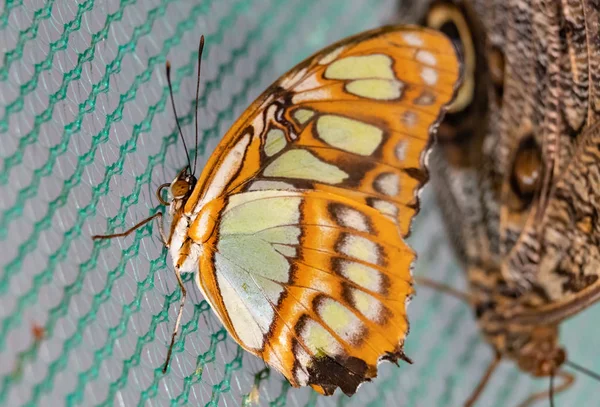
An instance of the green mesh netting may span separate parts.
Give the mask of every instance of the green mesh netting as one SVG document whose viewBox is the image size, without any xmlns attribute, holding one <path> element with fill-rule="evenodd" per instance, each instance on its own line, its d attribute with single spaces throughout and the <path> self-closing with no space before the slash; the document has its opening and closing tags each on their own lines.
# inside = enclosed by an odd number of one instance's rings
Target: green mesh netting
<svg viewBox="0 0 600 407">
<path fill-rule="evenodd" d="M 400 405 L 415 406 L 460 405 L 475 385 L 490 358 L 490 350 L 479 337 L 469 309 L 453 299 L 423 289 L 410 307 L 411 329 L 406 352 L 416 361 L 414 366 L 381 364 L 379 378 L 360 388 L 356 396 L 324 398 L 308 389 L 293 389 L 277 374 L 254 376 L 264 368 L 264 363 L 242 351 L 229 337 L 189 279 L 187 284 L 190 295 L 169 373 L 160 373 L 180 296 L 165 252 L 151 224 L 124 240 L 92 242 L 90 235 L 124 229 L 158 209 L 153 190 L 161 183 L 170 181 L 185 162 L 182 146 L 177 140 L 163 66 L 168 57 L 172 62 L 175 95 L 186 135 L 191 139 L 197 42 L 201 33 L 207 35 L 200 102 L 201 133 L 200 159 L 203 163 L 231 123 L 266 86 L 300 60 L 330 42 L 388 20 L 395 7 L 394 0 L 263 0 L 43 1 L 8 1 L 0 5 L 0 260 L 0 406 L 108 405 L 249 405 L 257 399 L 248 396 L 255 382 L 259 383 L 259 405 Z M 463 288 L 465 284 L 442 235 L 439 216 L 428 194 L 412 242 L 421 255 L 416 271 Z M 534 382 L 505 362 L 492 381 L 480 405 L 512 405 L 548 382 Z M 573 359 L 584 363 L 596 354 L 600 329 L 589 311 L 566 325 L 562 335 Z M 575 388 L 557 400 L 583 406 L 598 385 L 580 376 Z M 31 329 L 36 324 L 45 329 L 45 339 L 36 343 Z"/>
</svg>

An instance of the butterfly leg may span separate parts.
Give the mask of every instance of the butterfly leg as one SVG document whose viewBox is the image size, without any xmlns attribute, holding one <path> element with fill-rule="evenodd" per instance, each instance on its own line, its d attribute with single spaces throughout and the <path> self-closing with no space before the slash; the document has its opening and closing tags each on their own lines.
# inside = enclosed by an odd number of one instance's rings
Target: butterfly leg
<svg viewBox="0 0 600 407">
<path fill-rule="evenodd" d="M 414 279 L 417 284 L 425 286 L 430 288 L 450 295 L 458 299 L 463 301 L 468 304 L 472 304 L 472 301 L 470 295 L 455 289 L 449 286 L 435 281 L 426 277 L 415 276 Z"/>
<path fill-rule="evenodd" d="M 153 215 L 145 219 L 124 232 L 114 234 L 104 235 L 93 235 L 92 238 L 94 240 L 105 239 L 109 239 L 121 237 L 125 237 L 141 227 L 155 219 L 160 219 L 161 223 L 159 230 L 162 242 L 164 246 L 168 247 L 167 239 L 162 226 L 162 220 L 163 212 L 158 212 Z"/>
<path fill-rule="evenodd" d="M 181 298 L 177 317 L 170 344 L 164 366 L 163 367 L 163 373 L 166 373 L 170 360 L 175 341 L 180 325 L 187 293 L 182 280 L 181 275 L 178 268 L 175 268 L 175 273 L 179 287 L 181 291 Z"/>
<path fill-rule="evenodd" d="M 500 353 L 496 352 L 494 358 L 490 363 L 484 374 L 480 380 L 477 386 L 472 393 L 465 403 L 463 407 L 472 407 L 480 396 L 492 375 L 499 363 L 501 359 Z"/>
<path fill-rule="evenodd" d="M 572 386 L 575 380 L 575 376 L 566 372 L 560 371 L 556 374 L 563 379 L 563 382 L 558 386 L 553 389 L 552 393 L 557 394 L 566 390 Z M 551 399 L 552 404 L 551 394 L 549 390 L 545 390 L 535 393 L 531 394 L 528 398 L 521 403 L 518 407 L 526 407 L 530 406 L 535 402 L 547 399 Z"/>
</svg>

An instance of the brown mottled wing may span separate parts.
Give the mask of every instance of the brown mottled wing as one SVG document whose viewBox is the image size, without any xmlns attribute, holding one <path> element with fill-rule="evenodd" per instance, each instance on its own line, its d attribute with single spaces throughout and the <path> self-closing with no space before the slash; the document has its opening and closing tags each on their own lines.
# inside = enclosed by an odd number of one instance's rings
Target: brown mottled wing
<svg viewBox="0 0 600 407">
<path fill-rule="evenodd" d="M 600 199 L 600 125 L 596 124 L 581 135 L 576 149 L 563 175 L 557 181 L 548 202 L 544 217 L 539 229 L 541 253 L 539 268 L 534 284 L 548 297 L 549 304 L 526 313 L 529 322 L 546 323 L 555 323 L 578 312 L 596 301 L 600 298 L 600 229 L 598 220 Z"/>
<path fill-rule="evenodd" d="M 514 7 L 509 11 L 512 15 L 507 33 L 508 42 L 505 51 L 510 62 L 510 67 L 507 73 L 512 79 L 505 84 L 505 99 L 512 102 L 505 106 L 502 119 L 505 130 L 500 139 L 503 151 L 509 151 L 504 169 L 504 183 L 501 202 L 503 209 L 500 221 L 504 256 L 503 273 L 525 290 L 541 278 L 535 275 L 545 272 L 540 264 L 545 259 L 540 243 L 544 238 L 540 234 L 540 220 L 546 217 L 558 180 L 575 158 L 575 149 L 586 129 L 595 123 L 598 117 L 598 71 L 600 59 L 598 51 L 599 41 L 598 24 L 599 16 L 598 7 L 590 2 L 571 1 L 561 2 L 535 2 L 529 7 Z M 535 195 L 523 195 L 510 180 L 521 175 L 515 163 L 519 156 L 518 149 L 533 138 L 540 155 L 539 178 Z M 518 104 L 525 100 L 525 105 Z"/>
<path fill-rule="evenodd" d="M 482 114 L 466 116 L 469 106 L 458 112 L 451 111 L 440 127 L 440 140 L 446 134 L 460 134 L 470 120 L 479 120 L 479 126 L 466 127 L 466 137 L 450 137 L 452 149 L 442 144 L 442 163 L 447 162 L 451 171 L 432 169 L 432 182 L 439 187 L 442 202 L 456 203 L 447 214 L 460 213 L 460 219 L 452 229 L 462 231 L 465 244 L 459 245 L 468 264 L 487 269 L 500 269 L 504 280 L 524 292 L 530 289 L 536 280 L 542 258 L 539 227 L 547 209 L 559 175 L 563 173 L 573 158 L 574 150 L 582 133 L 597 121 L 600 53 L 598 5 L 589 1 L 540 2 L 472 0 L 468 1 L 434 1 L 428 17 L 430 25 L 447 30 L 451 25 L 432 24 L 432 11 L 445 9 L 446 22 L 454 21 L 457 28 L 461 28 L 461 17 L 472 32 L 470 37 L 462 34 L 468 30 L 455 30 L 464 50 L 466 83 L 470 72 L 477 72 L 475 84 L 480 91 L 473 93 L 472 104 L 482 104 Z M 452 122 L 454 113 L 462 114 L 461 120 Z M 469 69 L 469 60 L 476 62 L 474 71 Z M 469 57 L 469 44 L 473 44 L 473 56 Z"/>
</svg>

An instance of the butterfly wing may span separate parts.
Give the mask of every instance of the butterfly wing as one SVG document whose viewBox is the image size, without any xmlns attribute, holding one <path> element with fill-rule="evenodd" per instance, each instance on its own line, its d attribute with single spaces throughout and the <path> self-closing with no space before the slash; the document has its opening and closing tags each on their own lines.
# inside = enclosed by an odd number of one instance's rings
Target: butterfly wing
<svg viewBox="0 0 600 407">
<path fill-rule="evenodd" d="M 595 303 L 600 299 L 600 249 L 598 244 L 597 213 L 597 203 L 600 198 L 598 183 L 600 171 L 600 155 L 597 150 L 600 143 L 600 124 L 595 124 L 582 133 L 572 158 L 565 170 L 558 178 L 548 201 L 548 205 L 543 218 L 538 227 L 540 239 L 541 254 L 537 273 L 534 282 L 537 292 L 542 293 L 545 303 L 526 310 L 517 316 L 511 315 L 511 319 L 523 324 L 556 324 Z"/>
<path fill-rule="evenodd" d="M 339 42 L 310 58 L 282 77 L 256 100 L 228 132 L 209 161 L 184 209 L 191 222 L 188 239 L 200 248 L 186 251 L 201 259 L 197 283 L 236 342 L 280 371 L 295 386 L 309 385 L 324 394 L 331 394 L 338 386 L 347 394 L 354 394 L 358 385 L 376 375 L 378 361 L 403 359 L 402 347 L 408 328 L 406 305 L 413 292 L 410 268 L 415 255 L 403 240 L 418 209 L 417 193 L 426 179 L 423 161 L 430 134 L 440 120 L 444 105 L 451 100 L 459 75 L 459 64 L 452 45 L 442 34 L 414 27 L 389 27 L 370 31 Z"/>
</svg>

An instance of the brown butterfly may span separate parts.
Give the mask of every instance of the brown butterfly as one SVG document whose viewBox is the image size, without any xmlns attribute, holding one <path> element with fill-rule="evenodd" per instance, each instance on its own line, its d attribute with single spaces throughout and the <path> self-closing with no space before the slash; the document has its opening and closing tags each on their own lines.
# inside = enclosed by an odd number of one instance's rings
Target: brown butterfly
<svg viewBox="0 0 600 407">
<path fill-rule="evenodd" d="M 474 404 L 501 358 L 513 360 L 521 370 L 534 376 L 550 378 L 550 391 L 531 395 L 524 404 L 548 397 L 571 386 L 575 377 L 563 369 L 568 366 L 597 378 L 595 374 L 568 360 L 566 351 L 559 343 L 559 323 L 595 303 L 600 296 L 600 229 L 598 221 L 600 202 L 600 129 L 596 123 L 600 106 L 599 76 L 600 72 L 599 9 L 590 2 L 492 1 L 474 0 L 470 2 L 439 0 L 430 4 L 424 23 L 447 34 L 461 51 L 464 67 L 464 81 L 438 132 L 438 143 L 430 155 L 431 178 L 443 212 L 452 243 L 467 272 L 470 293 L 464 294 L 426 279 L 421 282 L 461 297 L 473 307 L 484 338 L 495 349 L 495 357 L 466 405 Z M 554 387 L 554 377 L 561 377 L 561 383 Z"/>
</svg>

